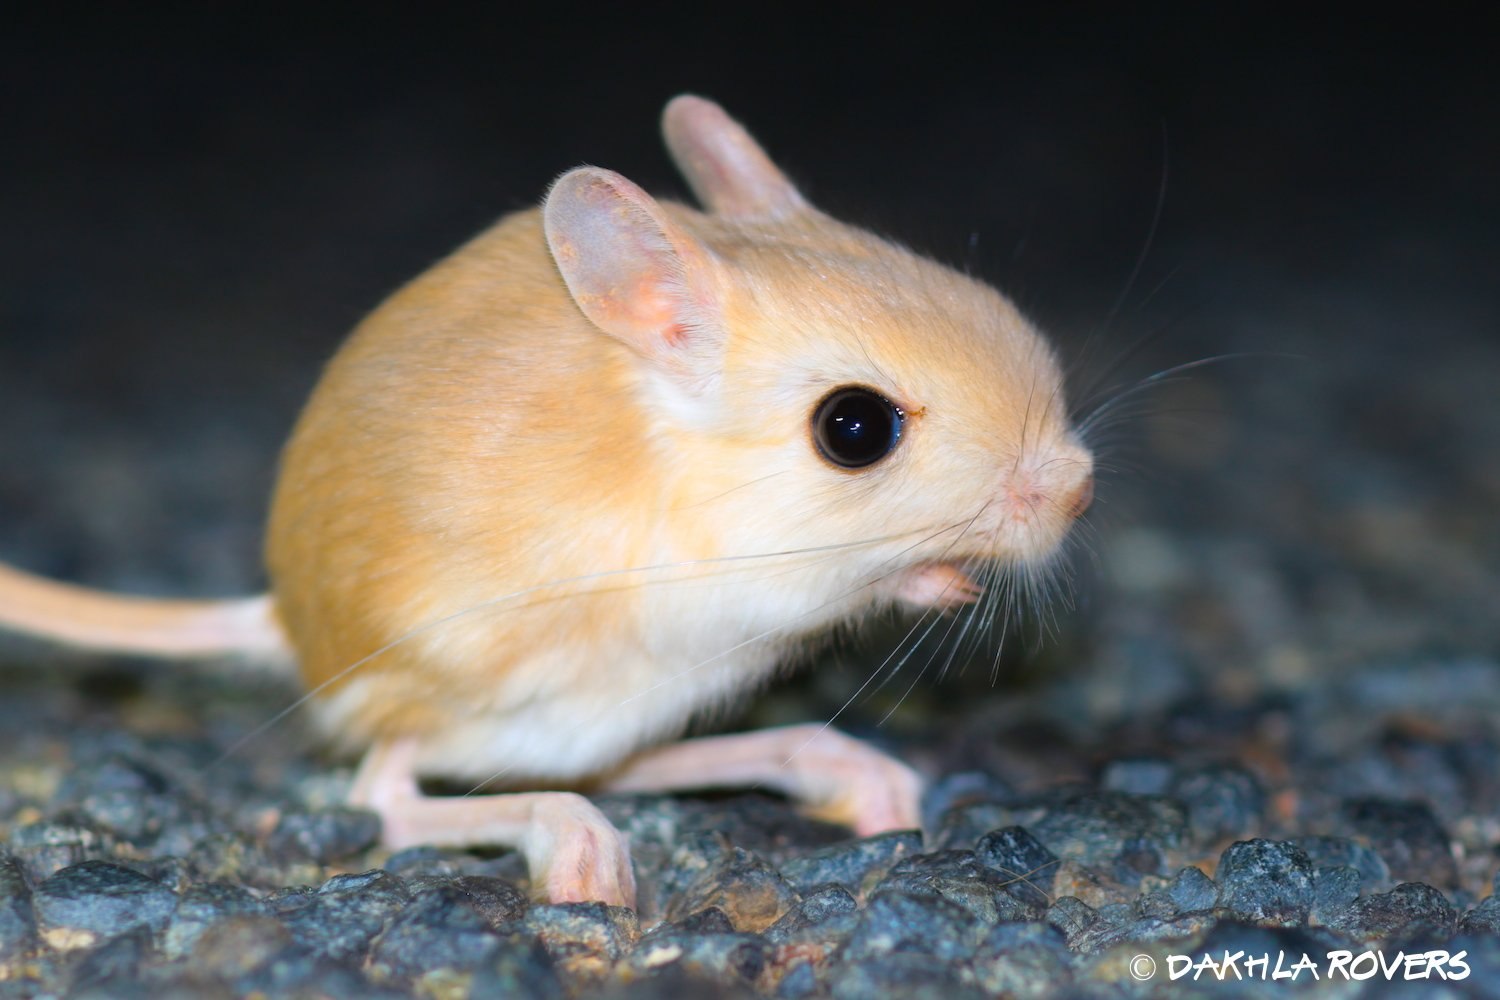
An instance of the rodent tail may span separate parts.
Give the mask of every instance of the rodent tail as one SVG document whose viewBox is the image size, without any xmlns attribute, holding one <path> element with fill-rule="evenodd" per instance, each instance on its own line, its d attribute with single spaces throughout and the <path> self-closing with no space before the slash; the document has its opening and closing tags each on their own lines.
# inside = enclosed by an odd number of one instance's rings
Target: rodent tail
<svg viewBox="0 0 1500 1000">
<path fill-rule="evenodd" d="M 270 663 L 290 663 L 293 658 L 285 634 L 276 619 L 270 595 L 224 600 L 163 600 L 117 595 L 54 581 L 0 563 L 0 627 L 48 638 L 81 648 L 168 658 L 205 658 L 235 654 Z"/>
</svg>

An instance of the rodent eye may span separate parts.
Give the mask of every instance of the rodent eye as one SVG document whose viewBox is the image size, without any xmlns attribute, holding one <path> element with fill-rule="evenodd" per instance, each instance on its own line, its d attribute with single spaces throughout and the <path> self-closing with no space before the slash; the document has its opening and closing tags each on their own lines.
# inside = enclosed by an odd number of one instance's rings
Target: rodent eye
<svg viewBox="0 0 1500 1000">
<path fill-rule="evenodd" d="M 847 470 L 867 467 L 881 460 L 894 449 L 900 438 L 905 415 L 901 409 L 874 390 L 857 385 L 834 390 L 821 401 L 812 416 L 812 433 L 819 452 L 830 462 Z"/>
</svg>

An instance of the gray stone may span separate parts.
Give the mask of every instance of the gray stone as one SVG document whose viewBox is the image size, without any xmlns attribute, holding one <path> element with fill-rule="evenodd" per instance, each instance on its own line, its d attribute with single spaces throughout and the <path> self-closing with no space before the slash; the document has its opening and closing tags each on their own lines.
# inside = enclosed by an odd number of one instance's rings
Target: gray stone
<svg viewBox="0 0 1500 1000">
<path fill-rule="evenodd" d="M 60 952 L 91 947 L 101 940 L 127 933 L 142 926 L 154 934 L 163 930 L 177 906 L 177 897 L 171 890 L 135 870 L 103 861 L 87 861 L 58 872 L 37 886 L 32 900 L 43 941 Z"/>
<path fill-rule="evenodd" d="M 1252 923 L 1284 926 L 1300 924 L 1306 919 L 1314 901 L 1312 864 L 1306 853 L 1294 844 L 1260 839 L 1236 842 L 1224 851 L 1217 870 L 1218 905 L 1232 916 Z"/>
</svg>

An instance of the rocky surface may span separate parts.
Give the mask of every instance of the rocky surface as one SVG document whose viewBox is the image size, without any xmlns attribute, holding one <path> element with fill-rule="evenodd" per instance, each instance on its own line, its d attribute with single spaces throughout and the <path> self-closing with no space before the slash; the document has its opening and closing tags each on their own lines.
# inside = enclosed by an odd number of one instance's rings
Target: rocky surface
<svg viewBox="0 0 1500 1000">
<path fill-rule="evenodd" d="M 938 764 L 928 796 L 929 830 L 854 840 L 768 796 L 606 797 L 598 801 L 634 843 L 642 896 L 638 913 L 597 904 L 538 905 L 513 856 L 421 848 L 392 854 L 376 846 L 373 817 L 336 804 L 347 775 L 292 747 L 245 749 L 218 761 L 222 747 L 205 732 L 162 734 L 173 714 L 222 699 L 247 719 L 275 709 L 278 691 L 247 699 L 232 677 L 183 678 L 154 667 L 126 668 L 96 693 L 20 665 L 5 672 L 12 710 L 4 721 L 5 850 L 0 855 L 0 995 L 210 995 L 449 996 L 680 995 L 679 991 L 791 997 L 952 994 L 961 996 L 1132 995 L 1146 988 L 1130 976 L 1146 956 L 1166 976 L 1175 956 L 1283 955 L 1286 969 L 1306 955 L 1326 974 L 1333 954 L 1464 954 L 1423 967 L 1480 980 L 1500 974 L 1494 887 L 1499 746 L 1489 720 L 1500 716 L 1500 687 L 1487 663 L 1430 663 L 1421 671 L 1398 665 L 1212 713 L 1193 703 L 1069 736 L 1053 692 L 1017 696 L 973 717 L 1003 752 L 1045 723 L 1056 726 L 1045 755 L 1064 782 L 997 767 L 984 772 Z M 1377 714 L 1369 699 L 1461 681 L 1467 693 L 1451 712 Z M 932 738 L 918 757 L 962 756 L 972 731 Z M 1341 732 L 1339 756 L 1323 756 L 1322 741 Z M 1402 774 L 1413 758 L 1428 763 L 1420 776 Z"/>
</svg>

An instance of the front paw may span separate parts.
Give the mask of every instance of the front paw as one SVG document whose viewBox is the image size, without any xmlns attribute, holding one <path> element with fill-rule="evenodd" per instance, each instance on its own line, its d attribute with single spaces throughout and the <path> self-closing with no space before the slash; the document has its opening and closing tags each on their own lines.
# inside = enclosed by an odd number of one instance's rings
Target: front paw
<svg viewBox="0 0 1500 1000">
<path fill-rule="evenodd" d="M 797 775 L 791 790 L 815 817 L 848 826 L 859 836 L 871 836 L 891 830 L 920 829 L 923 780 L 916 771 L 897 760 L 837 730 L 817 725 L 793 726 L 783 731 L 790 749 L 787 767 Z"/>
</svg>

